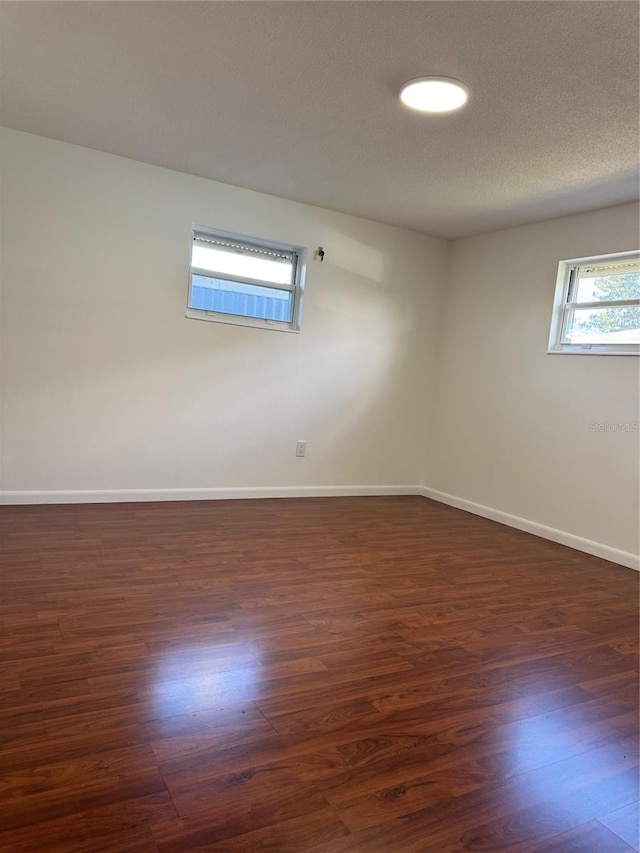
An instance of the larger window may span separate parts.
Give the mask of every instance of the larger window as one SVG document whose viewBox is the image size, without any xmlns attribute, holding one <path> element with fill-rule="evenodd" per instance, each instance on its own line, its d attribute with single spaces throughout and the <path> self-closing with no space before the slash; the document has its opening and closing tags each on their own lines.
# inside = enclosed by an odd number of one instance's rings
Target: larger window
<svg viewBox="0 0 640 853">
<path fill-rule="evenodd" d="M 193 230 L 187 317 L 290 331 L 300 331 L 306 250 L 305 248 L 265 241 L 196 226 Z"/>
<path fill-rule="evenodd" d="M 634 251 L 612 255 L 562 261 L 559 266 L 553 317 L 548 352 L 555 353 L 626 355 L 640 354 L 640 252 Z"/>
</svg>

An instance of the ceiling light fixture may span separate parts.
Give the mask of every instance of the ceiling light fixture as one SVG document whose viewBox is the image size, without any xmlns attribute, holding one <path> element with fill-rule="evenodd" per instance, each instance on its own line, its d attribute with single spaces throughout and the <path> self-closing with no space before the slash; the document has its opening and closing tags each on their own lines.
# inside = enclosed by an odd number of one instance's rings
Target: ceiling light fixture
<svg viewBox="0 0 640 853">
<path fill-rule="evenodd" d="M 468 101 L 469 91 L 465 84 L 452 78 L 444 77 L 430 76 L 411 79 L 402 86 L 400 93 L 400 99 L 407 106 L 415 110 L 423 112 L 442 113 L 453 111 L 463 106 Z"/>
</svg>

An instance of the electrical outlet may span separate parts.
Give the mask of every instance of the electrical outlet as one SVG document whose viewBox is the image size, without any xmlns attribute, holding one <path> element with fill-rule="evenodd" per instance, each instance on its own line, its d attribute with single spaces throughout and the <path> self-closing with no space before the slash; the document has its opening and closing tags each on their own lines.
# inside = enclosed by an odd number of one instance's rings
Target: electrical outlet
<svg viewBox="0 0 640 853">
<path fill-rule="evenodd" d="M 295 455 L 297 457 L 306 457 L 306 447 L 307 441 L 301 440 L 296 442 L 296 446 Z"/>
</svg>

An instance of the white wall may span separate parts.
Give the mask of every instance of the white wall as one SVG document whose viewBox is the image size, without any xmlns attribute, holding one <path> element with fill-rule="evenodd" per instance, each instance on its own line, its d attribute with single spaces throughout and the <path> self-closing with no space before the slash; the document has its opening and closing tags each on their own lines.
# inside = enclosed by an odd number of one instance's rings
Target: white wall
<svg viewBox="0 0 640 853">
<path fill-rule="evenodd" d="M 638 498 L 639 438 L 638 432 L 594 431 L 591 424 L 639 423 L 639 361 L 637 357 L 550 355 L 546 352 L 558 261 L 565 259 L 630 250 L 638 247 L 638 207 L 627 205 L 456 241 L 452 246 L 434 406 L 433 432 L 425 472 L 425 483 L 433 489 L 632 553 L 638 552 L 639 510 Z"/>
<path fill-rule="evenodd" d="M 434 370 L 434 345 L 447 245 L 441 240 L 7 129 L 2 139 L 2 466 L 0 488 L 6 492 L 222 488 L 236 487 L 417 484 L 428 431 L 428 398 Z M 277 240 L 326 249 L 325 263 L 309 263 L 302 330 L 300 335 L 184 319 L 191 226 L 193 222 Z M 308 440 L 308 458 L 294 459 L 295 440 Z"/>
<path fill-rule="evenodd" d="M 447 243 L 437 239 L 15 131 L 2 132 L 2 350 L 0 488 L 5 500 L 76 499 L 75 490 L 114 490 L 114 498 L 148 490 L 247 489 L 402 488 L 423 483 L 432 490 L 630 553 L 638 550 L 638 433 L 593 431 L 592 423 L 635 423 L 639 418 L 639 358 L 547 355 L 546 347 L 558 260 L 631 249 L 638 244 L 638 208 L 629 205 Z M 191 226 L 194 222 L 233 231 L 326 249 L 325 263 L 309 263 L 302 332 L 298 335 L 184 319 Z M 295 440 L 308 440 L 308 458 L 294 459 Z"/>
</svg>

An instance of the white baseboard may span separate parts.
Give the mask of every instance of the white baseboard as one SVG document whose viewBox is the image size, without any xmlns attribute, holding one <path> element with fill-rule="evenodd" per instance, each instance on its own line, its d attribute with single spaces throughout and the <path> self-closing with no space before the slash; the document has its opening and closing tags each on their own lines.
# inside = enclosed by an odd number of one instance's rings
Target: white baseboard
<svg viewBox="0 0 640 853">
<path fill-rule="evenodd" d="M 433 489 L 414 485 L 392 486 L 298 486 L 176 489 L 97 490 L 33 491 L 0 491 L 0 505 L 63 504 L 129 502 L 182 501 L 281 498 L 405 495 L 420 495 L 564 545 L 633 569 L 640 571 L 640 558 L 634 554 L 480 504 Z"/>
<path fill-rule="evenodd" d="M 56 504 L 130 502 L 182 501 L 277 498 L 359 496 L 409 495 L 421 495 L 421 487 L 415 485 L 375 486 L 304 486 L 168 489 L 108 490 L 23 491 L 0 491 L 0 505 Z"/>
<path fill-rule="evenodd" d="M 640 572 L 640 557 L 632 552 L 625 551 L 554 528 L 524 518 L 427 487 L 422 487 L 419 493 L 423 496 L 454 507 L 561 544 L 627 567 Z"/>
</svg>

